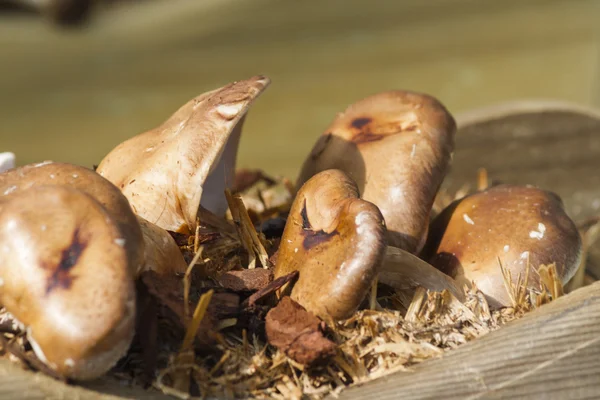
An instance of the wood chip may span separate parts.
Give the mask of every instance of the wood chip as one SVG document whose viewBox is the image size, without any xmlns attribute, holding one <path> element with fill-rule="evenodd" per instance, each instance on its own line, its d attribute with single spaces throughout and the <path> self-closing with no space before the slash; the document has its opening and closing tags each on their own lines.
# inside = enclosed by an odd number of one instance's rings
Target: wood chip
<svg viewBox="0 0 600 400">
<path fill-rule="evenodd" d="M 242 270 L 235 270 L 226 272 L 218 276 L 216 280 L 222 287 L 236 292 L 251 291 L 256 291 L 268 285 L 273 279 L 273 273 L 271 269 L 244 269 Z"/>
<path fill-rule="evenodd" d="M 336 345 L 323 336 L 322 321 L 287 296 L 282 298 L 277 307 L 270 310 L 266 317 L 266 333 L 269 343 L 275 346 L 296 362 L 305 365 L 315 365 L 324 363 L 336 354 Z"/>
</svg>

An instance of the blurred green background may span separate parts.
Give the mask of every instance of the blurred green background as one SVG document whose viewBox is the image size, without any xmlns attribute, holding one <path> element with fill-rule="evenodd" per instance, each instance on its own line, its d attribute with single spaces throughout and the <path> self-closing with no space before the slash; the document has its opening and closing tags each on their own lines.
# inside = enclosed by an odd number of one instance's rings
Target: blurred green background
<svg viewBox="0 0 600 400">
<path fill-rule="evenodd" d="M 186 101 L 202 92 L 260 73 L 272 78 L 272 85 L 249 112 L 240 148 L 239 167 L 260 167 L 273 174 L 294 177 L 316 139 L 337 113 L 358 99 L 382 90 L 402 88 L 425 92 L 438 97 L 454 113 L 507 100 L 529 98 L 553 98 L 588 105 L 600 105 L 600 1 L 535 0 L 407 0 L 403 1 L 313 0 L 158 0 L 129 3 L 96 11 L 88 25 L 77 29 L 58 29 L 39 17 L 0 13 L 0 151 L 15 151 L 19 165 L 49 159 L 91 166 L 123 140 L 159 124 Z"/>
</svg>

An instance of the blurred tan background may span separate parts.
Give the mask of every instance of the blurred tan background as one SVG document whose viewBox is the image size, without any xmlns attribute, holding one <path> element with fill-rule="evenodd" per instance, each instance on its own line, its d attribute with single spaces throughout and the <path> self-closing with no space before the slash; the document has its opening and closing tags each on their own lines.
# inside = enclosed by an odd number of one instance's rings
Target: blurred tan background
<svg viewBox="0 0 600 400">
<path fill-rule="evenodd" d="M 600 1 L 536 0 L 407 0 L 403 1 L 313 0 L 154 0 L 97 10 L 88 25 L 79 29 L 57 29 L 46 21 L 29 15 L 0 14 L 0 151 L 15 151 L 19 164 L 50 159 L 92 166 L 122 140 L 157 125 L 191 97 L 229 82 L 262 73 L 272 78 L 272 85 L 250 111 L 240 147 L 239 166 L 262 168 L 273 174 L 294 177 L 316 139 L 337 113 L 358 99 L 378 91 L 401 88 L 427 92 L 440 98 L 453 113 L 506 100 L 528 98 L 549 98 L 600 106 Z"/>
</svg>

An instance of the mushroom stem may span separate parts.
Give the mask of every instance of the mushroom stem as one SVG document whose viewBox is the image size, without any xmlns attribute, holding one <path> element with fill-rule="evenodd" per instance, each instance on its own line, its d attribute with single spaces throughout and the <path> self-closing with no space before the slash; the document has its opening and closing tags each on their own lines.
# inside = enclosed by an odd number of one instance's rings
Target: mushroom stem
<svg viewBox="0 0 600 400">
<path fill-rule="evenodd" d="M 464 292 L 456 281 L 426 262 L 406 251 L 395 247 L 388 246 L 383 260 L 379 275 L 379 281 L 391 287 L 397 291 L 405 293 L 411 297 L 419 286 L 431 291 L 440 292 L 446 289 L 462 302 L 465 298 Z"/>
</svg>

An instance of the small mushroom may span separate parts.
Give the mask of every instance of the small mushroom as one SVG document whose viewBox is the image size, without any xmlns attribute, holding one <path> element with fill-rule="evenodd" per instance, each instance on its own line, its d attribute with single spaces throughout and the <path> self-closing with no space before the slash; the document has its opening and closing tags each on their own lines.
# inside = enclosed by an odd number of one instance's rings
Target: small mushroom
<svg viewBox="0 0 600 400">
<path fill-rule="evenodd" d="M 4 153 L 0 153 L 0 173 L 2 173 L 6 171 L 15 167 L 15 156 L 13 153 L 9 152 L 2 152 Z"/>
<path fill-rule="evenodd" d="M 37 356 L 46 364 L 62 376 L 78 380 L 92 379 L 105 373 L 126 353 L 133 337 L 135 324 L 135 288 L 130 269 L 130 260 L 119 223 L 98 201 L 82 191 L 64 186 L 46 186 L 42 185 L 0 197 L 0 302 L 27 330 L 27 336 Z"/>
<path fill-rule="evenodd" d="M 419 252 L 426 239 L 429 216 L 436 194 L 446 173 L 454 144 L 455 121 L 443 105 L 433 97 L 423 94 L 406 91 L 389 91 L 370 96 L 353 104 L 337 117 L 317 142 L 304 164 L 298 180 L 298 187 L 318 172 L 329 169 L 339 169 L 345 172 L 357 183 L 362 198 L 377 205 L 385 219 L 388 231 L 388 243 L 413 253 Z"/>
<path fill-rule="evenodd" d="M 251 104 L 265 89 L 270 81 L 267 77 L 257 76 L 247 80 L 236 82 L 201 95 L 188 102 L 163 124 L 156 128 L 136 136 L 120 144 L 105 157 L 96 171 L 121 189 L 136 213 L 145 219 L 167 230 L 183 232 L 194 231 L 199 205 L 218 215 L 223 215 L 228 208 L 224 193 L 225 188 L 233 184 L 237 149 L 244 117 Z"/>
<path fill-rule="evenodd" d="M 282 238 L 274 274 L 277 278 L 297 270 L 300 274 L 291 291 L 291 297 L 309 311 L 325 319 L 342 319 L 351 315 L 364 299 L 377 273 L 385 251 L 385 225 L 382 215 L 375 205 L 359 198 L 358 190 L 355 183 L 340 170 L 327 170 L 317 174 L 306 182 L 299 191 L 292 205 Z"/>
<path fill-rule="evenodd" d="M 541 265 L 556 264 L 559 278 L 565 283 L 571 279 L 579 264 L 582 242 L 576 226 L 564 210 L 562 200 L 553 193 L 530 186 L 521 186 L 502 184 L 468 196 L 451 204 L 432 222 L 428 241 L 421 256 L 438 269 L 454 278 L 461 284 L 473 282 L 486 296 L 493 307 L 509 306 L 511 301 L 504 283 L 501 265 L 509 271 L 515 284 L 518 276 L 525 277 L 528 263 L 534 271 Z M 528 286 L 537 286 L 539 282 L 538 273 L 531 271 Z"/>
</svg>

